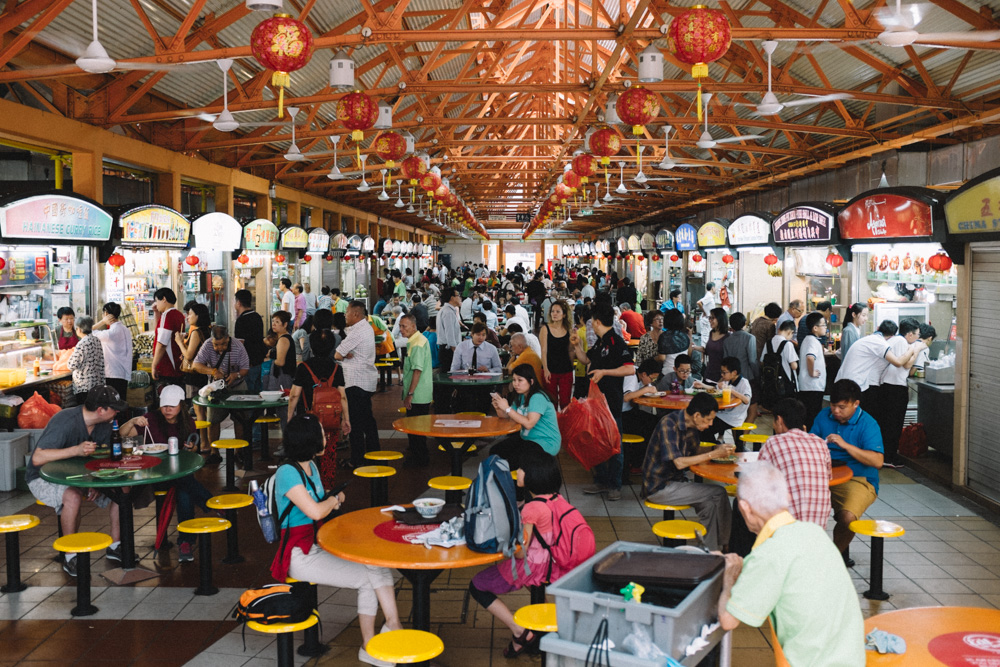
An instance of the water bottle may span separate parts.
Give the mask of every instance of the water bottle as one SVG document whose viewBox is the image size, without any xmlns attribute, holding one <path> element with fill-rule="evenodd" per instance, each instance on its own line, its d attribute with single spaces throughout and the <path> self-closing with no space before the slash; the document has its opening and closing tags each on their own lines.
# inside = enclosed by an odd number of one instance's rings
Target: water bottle
<svg viewBox="0 0 1000 667">
<path fill-rule="evenodd" d="M 251 480 L 249 486 L 250 494 L 253 498 L 254 504 L 257 510 L 257 519 L 266 542 L 273 543 L 277 541 L 278 537 L 274 518 L 269 512 L 266 495 L 259 485 L 258 480 Z"/>
</svg>

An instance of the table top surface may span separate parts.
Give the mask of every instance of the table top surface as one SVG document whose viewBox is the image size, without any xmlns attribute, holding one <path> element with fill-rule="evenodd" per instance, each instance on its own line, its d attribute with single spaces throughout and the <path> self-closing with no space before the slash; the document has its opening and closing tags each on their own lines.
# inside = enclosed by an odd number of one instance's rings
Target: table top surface
<svg viewBox="0 0 1000 667">
<path fill-rule="evenodd" d="M 322 526 L 318 532 L 317 541 L 325 549 L 334 555 L 353 562 L 382 567 L 411 570 L 453 569 L 486 565 L 503 559 L 503 554 L 475 552 L 462 545 L 449 548 L 433 547 L 429 549 L 422 545 L 397 543 L 380 538 L 373 533 L 376 526 L 387 521 L 394 521 L 393 514 L 380 512 L 380 508 L 368 508 L 336 517 Z"/>
<path fill-rule="evenodd" d="M 204 458 L 195 452 L 182 451 L 175 455 L 162 454 L 150 455 L 162 459 L 161 463 L 152 467 L 134 471 L 130 474 L 112 478 L 103 479 L 93 476 L 84 465 L 95 458 L 107 458 L 107 452 L 91 457 L 77 457 L 46 463 L 40 470 L 41 477 L 50 482 L 74 487 L 91 488 L 117 488 L 125 486 L 135 486 L 173 480 L 194 473 L 204 465 Z M 86 476 L 67 479 L 77 475 Z"/>
<path fill-rule="evenodd" d="M 51 382 L 72 377 L 72 371 L 65 371 L 53 372 L 47 375 L 35 376 L 29 371 L 24 382 L 16 385 L 0 388 L 0 393 L 15 393 L 19 390 Z"/>
<path fill-rule="evenodd" d="M 289 401 L 282 399 L 272 401 L 261 399 L 252 401 L 246 400 L 225 400 L 214 402 L 210 402 L 201 396 L 197 396 L 192 399 L 193 404 L 205 407 L 210 407 L 233 410 L 270 408 L 277 407 L 287 407 Z"/>
<path fill-rule="evenodd" d="M 739 468 L 739 463 L 715 463 L 710 461 L 705 463 L 693 465 L 690 468 L 693 473 L 703 478 L 727 484 L 734 484 L 738 482 L 736 474 Z M 835 486 L 846 482 L 853 477 L 853 473 L 848 466 L 834 466 L 832 472 L 830 486 Z"/>
<path fill-rule="evenodd" d="M 905 665 L 952 665 L 995 664 L 1000 643 L 1000 610 L 964 607 L 919 607 L 891 611 L 866 618 L 865 623 L 865 634 L 876 628 L 902 637 L 907 643 L 906 654 L 879 654 L 874 651 L 866 651 L 868 665 L 886 666 Z M 942 660 L 940 656 L 947 656 L 948 661 Z"/>
<path fill-rule="evenodd" d="M 457 372 L 454 375 L 437 371 L 433 377 L 433 384 L 457 386 L 462 385 L 466 386 L 471 385 L 480 386 L 501 385 L 510 383 L 513 377 L 500 375 L 483 376 L 477 375 L 468 375 L 467 373 Z"/>
<path fill-rule="evenodd" d="M 509 419 L 503 419 L 493 416 L 480 417 L 456 414 L 433 414 L 417 416 L 406 417 L 395 420 L 392 425 L 394 430 L 413 435 L 441 438 L 484 438 L 501 436 L 519 431 L 521 426 Z M 441 419 L 448 420 L 479 421 L 481 425 L 477 428 L 435 426 L 434 422 Z"/>
<path fill-rule="evenodd" d="M 666 394 L 665 396 L 657 397 L 643 396 L 632 400 L 633 404 L 656 408 L 666 410 L 679 410 L 686 409 L 694 395 L 682 394 Z M 729 403 L 723 403 L 721 396 L 715 398 L 721 410 L 735 407 L 741 403 L 738 399 L 731 399 Z"/>
</svg>

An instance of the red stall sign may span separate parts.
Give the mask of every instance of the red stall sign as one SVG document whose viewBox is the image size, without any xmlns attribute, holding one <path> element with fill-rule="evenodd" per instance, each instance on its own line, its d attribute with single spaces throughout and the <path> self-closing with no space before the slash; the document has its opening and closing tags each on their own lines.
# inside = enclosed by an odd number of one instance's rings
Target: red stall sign
<svg viewBox="0 0 1000 667">
<path fill-rule="evenodd" d="M 874 193 L 855 201 L 838 213 L 838 222 L 841 238 L 847 240 L 879 240 L 884 239 L 930 237 L 933 233 L 931 208 L 929 204 L 896 194 L 882 193 Z"/>
</svg>

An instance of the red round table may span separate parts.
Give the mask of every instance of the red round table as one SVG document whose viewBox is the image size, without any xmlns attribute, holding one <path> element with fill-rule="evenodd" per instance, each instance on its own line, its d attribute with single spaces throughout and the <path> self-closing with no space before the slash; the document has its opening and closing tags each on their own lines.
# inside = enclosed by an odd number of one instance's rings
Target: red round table
<svg viewBox="0 0 1000 667">
<path fill-rule="evenodd" d="M 945 665 L 949 667 L 972 665 L 994 665 L 1000 662 L 1000 610 L 964 607 L 920 607 L 891 611 L 870 617 L 864 623 L 866 635 L 876 628 L 901 637 L 907 642 L 906 654 L 880 654 L 875 651 L 867 651 L 866 665 L 875 666 Z"/>
</svg>

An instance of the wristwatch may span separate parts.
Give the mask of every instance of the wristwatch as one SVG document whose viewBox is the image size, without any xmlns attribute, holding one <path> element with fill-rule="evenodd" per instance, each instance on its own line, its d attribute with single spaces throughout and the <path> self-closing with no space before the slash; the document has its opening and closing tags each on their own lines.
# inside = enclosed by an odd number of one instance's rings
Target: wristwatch
<svg viewBox="0 0 1000 667">
<path fill-rule="evenodd" d="M 510 406 L 505 410 L 505 414 L 509 414 L 512 410 L 512 406 Z"/>
</svg>

